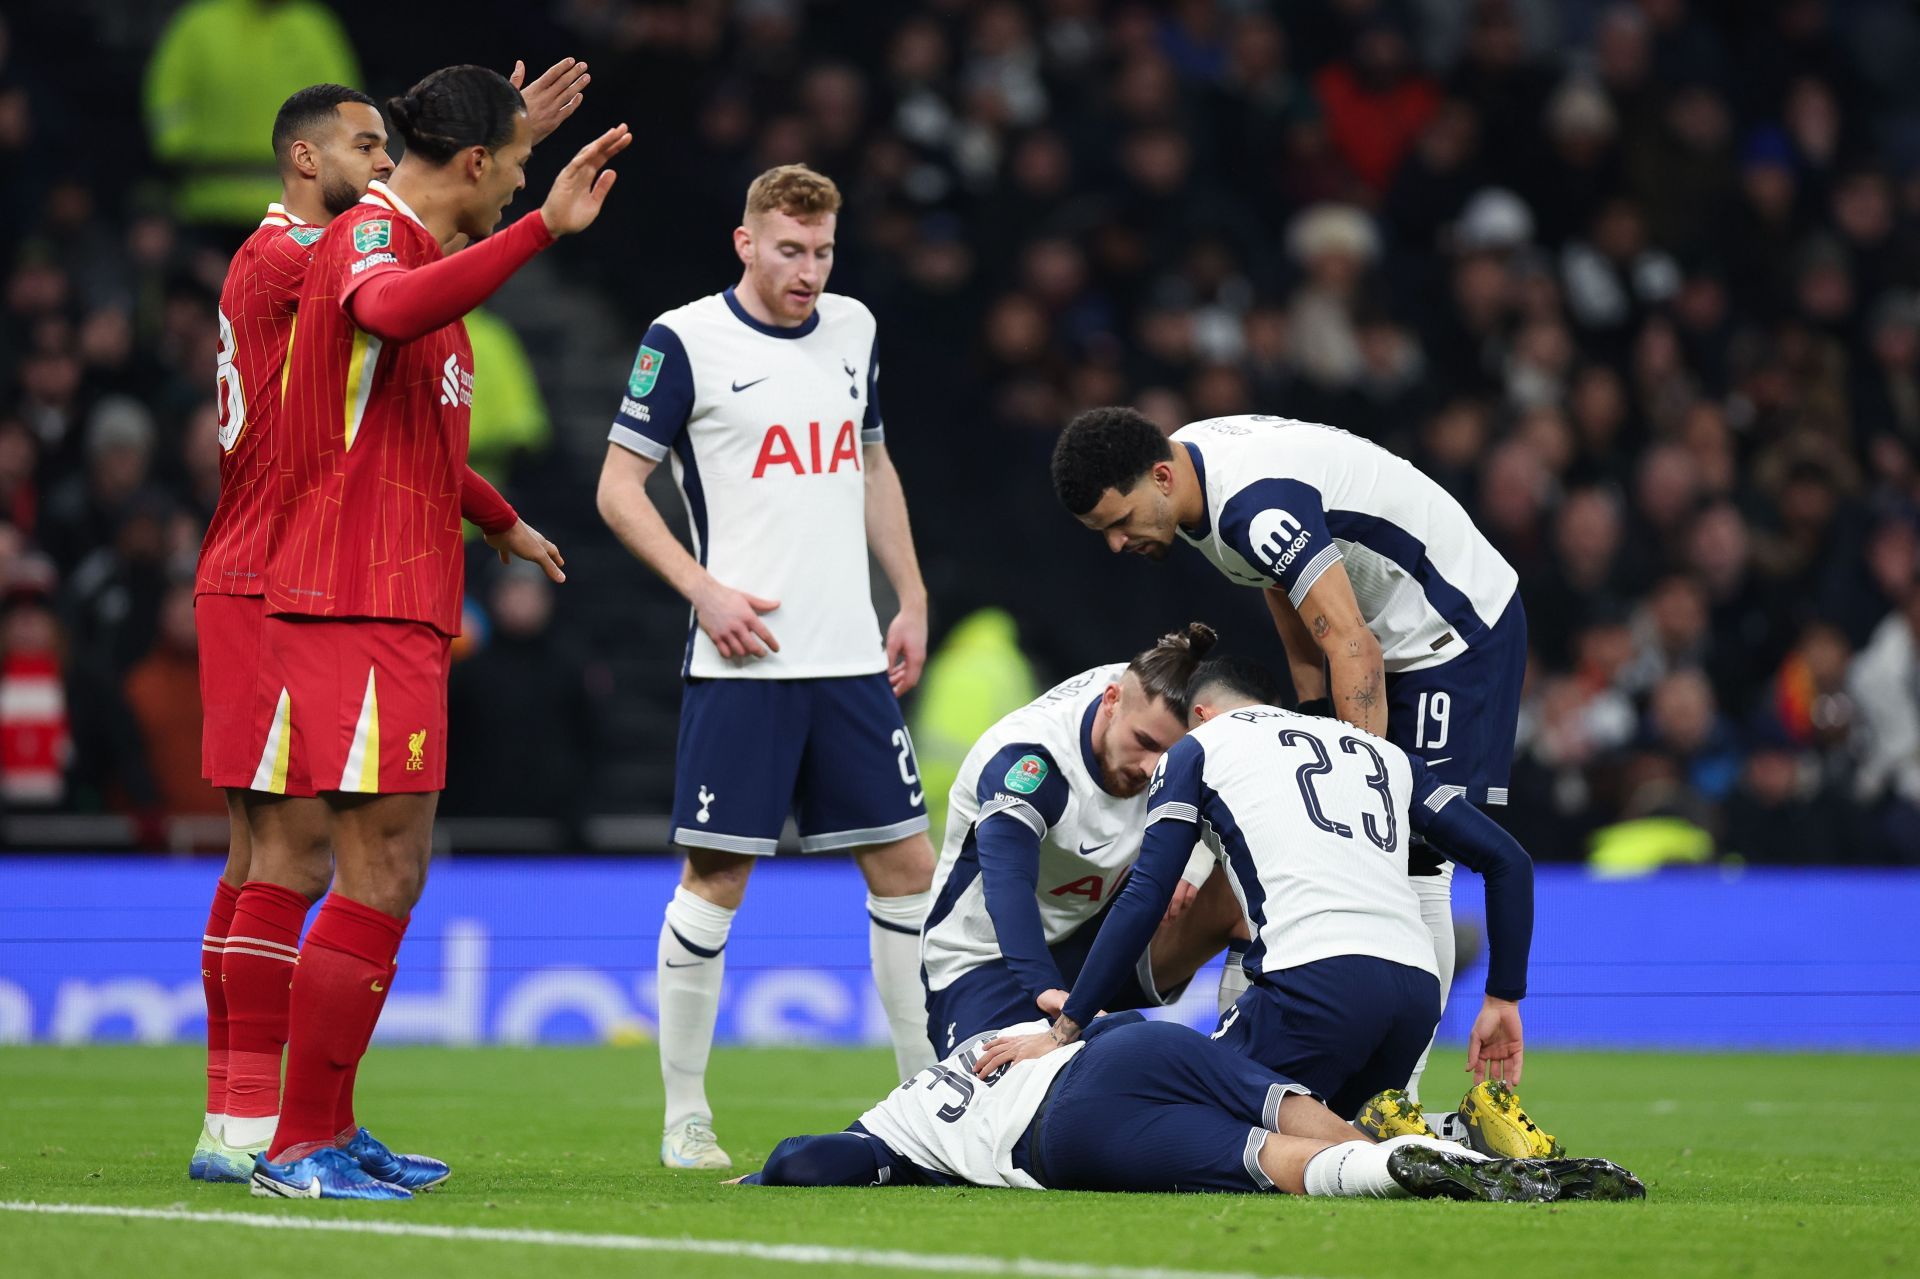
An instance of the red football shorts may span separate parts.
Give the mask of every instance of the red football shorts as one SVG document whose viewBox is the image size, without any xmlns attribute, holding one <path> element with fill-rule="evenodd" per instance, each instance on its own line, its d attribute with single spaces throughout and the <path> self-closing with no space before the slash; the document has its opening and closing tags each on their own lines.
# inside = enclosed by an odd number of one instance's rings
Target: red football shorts
<svg viewBox="0 0 1920 1279">
<path fill-rule="evenodd" d="M 262 628 L 260 695 L 268 726 L 254 757 L 253 789 L 290 794 L 321 792 L 376 793 L 435 792 L 444 789 L 450 639 L 423 622 L 371 619 L 345 620 L 268 615 Z"/>
<path fill-rule="evenodd" d="M 203 718 L 202 773 L 216 788 L 253 788 L 263 741 L 267 736 L 271 706 L 261 706 L 259 680 L 265 604 L 262 596 L 203 593 L 195 598 L 195 624 L 199 657 L 199 680 Z M 282 793 L 310 796 L 315 793 L 294 779 Z"/>
</svg>

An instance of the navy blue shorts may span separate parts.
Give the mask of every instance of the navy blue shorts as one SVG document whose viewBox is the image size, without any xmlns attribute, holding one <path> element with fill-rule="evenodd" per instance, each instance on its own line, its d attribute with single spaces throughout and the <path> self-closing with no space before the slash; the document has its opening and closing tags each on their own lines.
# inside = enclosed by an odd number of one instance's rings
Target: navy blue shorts
<svg viewBox="0 0 1920 1279">
<path fill-rule="evenodd" d="M 884 845 L 929 828 L 913 745 L 885 673 L 855 677 L 787 680 L 688 679 L 683 696 L 676 760 L 673 841 L 682 847 L 756 855 L 772 855 L 789 813 L 796 818 L 803 852 L 823 852 Z"/>
<path fill-rule="evenodd" d="M 1348 955 L 1316 961 L 1259 977 L 1222 1017 L 1212 1040 L 1310 1089 L 1341 1117 L 1351 1119 L 1365 1101 L 1383 1089 L 1404 1087 L 1418 1059 L 1431 1040 L 1441 1013 L 1439 984 L 1432 973 L 1372 956 Z"/>
<path fill-rule="evenodd" d="M 1307 1089 L 1175 1022 L 1141 1022 L 1100 1029 L 1096 1020 L 1084 1048 L 1059 1077 L 1043 1107 L 1027 1153 L 1034 1176 L 1051 1189 L 1169 1192 L 1182 1191 L 1254 1192 L 1276 1188 L 1258 1164 L 1258 1155 L 1268 1133 L 1276 1131 L 1282 1098 Z"/>
<path fill-rule="evenodd" d="M 1386 677 L 1389 705 L 1388 740 L 1424 762 L 1440 781 L 1463 788 L 1468 801 L 1480 806 L 1506 803 L 1527 654 L 1527 622 L 1517 592 L 1495 625 L 1460 656 L 1440 666 Z"/>
<path fill-rule="evenodd" d="M 928 1035 L 937 1057 L 943 1058 L 974 1035 L 1037 1019 L 1043 1014 L 1004 960 L 997 960 L 966 972 L 942 990 L 928 992 Z M 1076 981 L 1118 892 L 1099 911 L 1071 935 L 1048 948 L 1069 990 Z M 1112 1012 L 1160 1006 L 1177 1001 L 1188 983 L 1162 994 L 1149 990 L 1150 978 L 1143 964 L 1136 968 L 1138 980 L 1108 1002 L 1103 1011 Z"/>
</svg>

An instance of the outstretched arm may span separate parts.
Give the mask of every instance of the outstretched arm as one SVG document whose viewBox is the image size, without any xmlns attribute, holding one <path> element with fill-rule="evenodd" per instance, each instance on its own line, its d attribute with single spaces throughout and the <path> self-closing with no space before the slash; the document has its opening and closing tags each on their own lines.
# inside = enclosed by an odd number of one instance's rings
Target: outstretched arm
<svg viewBox="0 0 1920 1279">
<path fill-rule="evenodd" d="M 559 237 L 586 229 L 596 218 L 617 175 L 602 167 L 630 143 L 632 135 L 620 124 L 583 148 L 557 177 L 542 208 L 519 219 L 508 228 L 463 251 L 418 268 L 406 269 L 394 264 L 370 270 L 342 290 L 341 304 L 358 328 L 384 340 L 409 341 L 456 321 L 482 303 L 524 263 Z"/>
<path fill-rule="evenodd" d="M 1344 565 L 1337 562 L 1328 567 L 1305 594 L 1298 612 L 1326 661 L 1325 695 L 1331 698 L 1333 712 L 1344 721 L 1384 739 L 1388 730 L 1388 707 L 1381 647 L 1362 615 Z"/>
<path fill-rule="evenodd" d="M 1440 853 L 1482 875 L 1485 886 L 1488 929 L 1489 969 L 1483 1006 L 1470 1033 L 1468 1066 L 1477 1082 L 1488 1074 L 1519 1083 L 1524 1063 L 1523 1031 L 1518 1003 L 1526 994 L 1528 962 L 1533 925 L 1533 866 L 1527 853 L 1508 833 L 1456 792 L 1440 786 L 1418 760 L 1414 760 L 1413 827 Z"/>
<path fill-rule="evenodd" d="M 1263 595 L 1282 643 L 1297 702 L 1302 704 L 1328 698 L 1328 687 L 1325 655 L 1307 630 L 1305 624 L 1284 591 L 1277 588 L 1264 588 Z"/>
</svg>

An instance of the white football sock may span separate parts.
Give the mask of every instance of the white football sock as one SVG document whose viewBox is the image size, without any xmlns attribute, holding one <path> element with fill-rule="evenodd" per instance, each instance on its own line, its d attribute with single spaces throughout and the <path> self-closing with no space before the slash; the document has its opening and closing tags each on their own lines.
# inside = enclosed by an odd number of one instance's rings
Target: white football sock
<svg viewBox="0 0 1920 1279">
<path fill-rule="evenodd" d="M 1440 875 L 1409 877 L 1420 904 L 1422 918 L 1432 937 L 1440 985 L 1441 1012 L 1444 1012 L 1455 969 L 1456 947 L 1451 908 L 1451 888 L 1454 866 L 1451 861 L 1443 863 Z M 1414 1101 L 1419 1102 L 1419 1085 L 1431 1053 L 1433 1040 L 1426 1046 L 1414 1067 L 1406 1089 Z"/>
<path fill-rule="evenodd" d="M 213 1112 L 205 1112 L 203 1121 L 205 1130 L 214 1136 L 219 1137 L 222 1133 L 227 1119 L 226 1115 Z"/>
<path fill-rule="evenodd" d="M 248 1149 L 265 1145 L 271 1141 L 278 1124 L 278 1115 L 261 1117 L 225 1117 L 223 1127 L 219 1132 L 224 1145 L 237 1149 Z"/>
<path fill-rule="evenodd" d="M 920 974 L 920 934 L 932 897 L 931 890 L 915 894 L 883 898 L 868 894 L 870 957 L 875 984 L 888 1020 L 900 1080 L 905 1080 L 936 1061 L 928 1035 L 925 988 Z"/>
<path fill-rule="evenodd" d="M 704 1076 L 710 1055 L 724 971 L 724 947 L 735 911 L 714 904 L 679 886 L 666 909 L 657 950 L 658 1025 L 661 1068 L 665 1092 L 665 1131 L 675 1131 L 691 1119 L 712 1119 L 704 1088 Z"/>
<path fill-rule="evenodd" d="M 1391 1178 L 1386 1165 L 1392 1146 L 1356 1139 L 1330 1147 L 1311 1158 L 1304 1169 L 1304 1191 L 1308 1196 L 1341 1197 L 1408 1198 L 1410 1194 Z"/>
<path fill-rule="evenodd" d="M 1441 1140 L 1462 1145 L 1468 1145 L 1468 1127 L 1465 1117 L 1457 1111 L 1449 1111 L 1444 1113 L 1428 1115 L 1429 1124 Z"/>
<path fill-rule="evenodd" d="M 1217 999 L 1217 1012 L 1223 1017 L 1238 999 L 1250 986 L 1250 979 L 1244 970 L 1243 961 L 1249 943 L 1236 941 L 1230 943 L 1226 949 L 1223 968 L 1219 983 Z"/>
</svg>

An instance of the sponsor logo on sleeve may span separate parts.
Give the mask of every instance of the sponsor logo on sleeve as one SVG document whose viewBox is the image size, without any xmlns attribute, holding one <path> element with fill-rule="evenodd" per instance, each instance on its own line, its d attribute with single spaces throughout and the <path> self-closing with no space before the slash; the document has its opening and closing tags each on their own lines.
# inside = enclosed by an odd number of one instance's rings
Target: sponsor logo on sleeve
<svg viewBox="0 0 1920 1279">
<path fill-rule="evenodd" d="M 644 423 L 650 422 L 650 407 L 630 397 L 623 397 L 620 411 L 623 416 Z"/>
<path fill-rule="evenodd" d="M 386 264 L 397 264 L 397 259 L 395 255 L 389 252 L 379 252 L 360 259 L 352 263 L 350 267 L 350 274 L 356 276 L 375 266 Z"/>
<path fill-rule="evenodd" d="M 391 222 L 388 218 L 365 221 L 355 226 L 353 236 L 353 244 L 356 252 L 365 253 L 388 247 L 391 242 Z"/>
<path fill-rule="evenodd" d="M 1260 512 L 1250 522 L 1249 539 L 1256 558 L 1276 577 L 1282 577 L 1309 544 L 1311 537 L 1289 511 L 1275 508 Z"/>
<path fill-rule="evenodd" d="M 1040 787 L 1047 775 L 1048 769 L 1045 761 L 1035 755 L 1029 754 L 1021 757 L 1011 766 L 1004 779 L 1005 786 L 1012 792 L 1022 795 L 1030 795 Z"/>
<path fill-rule="evenodd" d="M 645 398 L 655 386 L 666 354 L 643 344 L 639 349 L 629 378 L 628 391 L 630 396 L 635 399 Z"/>
</svg>

